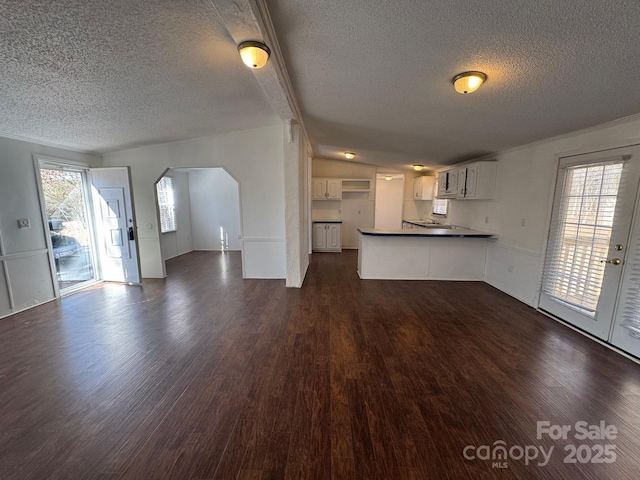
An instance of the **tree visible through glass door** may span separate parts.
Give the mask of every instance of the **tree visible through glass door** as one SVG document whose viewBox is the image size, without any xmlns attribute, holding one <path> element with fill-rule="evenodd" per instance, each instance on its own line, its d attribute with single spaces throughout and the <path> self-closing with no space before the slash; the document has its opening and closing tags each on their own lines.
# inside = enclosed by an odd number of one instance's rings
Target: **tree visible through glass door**
<svg viewBox="0 0 640 480">
<path fill-rule="evenodd" d="M 96 279 L 96 273 L 90 224 L 91 219 L 88 214 L 84 176 L 83 172 L 65 169 L 41 168 L 40 173 L 41 180 L 53 256 L 59 288 L 62 293 L 85 283 Z"/>
</svg>

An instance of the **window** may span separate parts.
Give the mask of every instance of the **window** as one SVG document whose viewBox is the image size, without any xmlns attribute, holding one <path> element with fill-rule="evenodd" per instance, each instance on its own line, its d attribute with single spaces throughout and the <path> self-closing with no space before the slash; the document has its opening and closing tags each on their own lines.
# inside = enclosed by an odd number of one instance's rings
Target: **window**
<svg viewBox="0 0 640 480">
<path fill-rule="evenodd" d="M 156 184 L 157 197 L 160 215 L 160 223 L 161 233 L 176 231 L 175 204 L 174 196 L 173 179 L 170 177 L 164 177 Z"/>
<path fill-rule="evenodd" d="M 448 209 L 448 200 L 444 199 L 437 199 L 434 194 L 434 198 L 432 202 L 432 213 L 436 215 L 446 216 Z M 434 192 L 437 196 L 438 188 L 438 181 L 436 180 L 434 187 Z"/>
<path fill-rule="evenodd" d="M 607 258 L 613 225 L 618 193 L 623 167 L 623 163 L 610 163 L 581 166 L 566 168 L 564 186 L 559 207 L 554 214 L 551 234 L 549 240 L 549 250 L 543 285 L 543 291 L 552 297 L 570 304 L 587 315 L 595 316 L 605 273 L 605 264 L 599 260 Z"/>
</svg>

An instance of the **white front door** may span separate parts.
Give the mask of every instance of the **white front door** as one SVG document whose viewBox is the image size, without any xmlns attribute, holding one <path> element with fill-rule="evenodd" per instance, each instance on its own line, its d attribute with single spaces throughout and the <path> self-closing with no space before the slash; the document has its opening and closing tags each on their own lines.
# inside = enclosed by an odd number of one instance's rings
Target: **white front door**
<svg viewBox="0 0 640 480">
<path fill-rule="evenodd" d="M 560 163 L 543 277 L 540 308 L 606 341 L 611 341 L 611 333 L 624 266 L 626 260 L 640 176 L 640 147 L 634 146 L 562 158 Z"/>
<path fill-rule="evenodd" d="M 114 167 L 91 169 L 92 195 L 97 226 L 98 246 L 98 252 L 103 280 L 110 281 L 132 283 L 140 283 L 139 261 L 137 251 L 136 228 L 131 191 L 130 174 L 128 167 Z"/>
</svg>

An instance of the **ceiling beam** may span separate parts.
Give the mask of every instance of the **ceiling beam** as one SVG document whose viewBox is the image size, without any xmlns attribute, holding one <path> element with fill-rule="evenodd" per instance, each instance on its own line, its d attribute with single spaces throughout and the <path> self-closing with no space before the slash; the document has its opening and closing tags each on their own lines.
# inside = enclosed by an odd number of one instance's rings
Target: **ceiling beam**
<svg viewBox="0 0 640 480">
<path fill-rule="evenodd" d="M 262 69 L 251 69 L 260 85 L 272 107 L 283 121 L 295 120 L 299 125 L 310 149 L 311 145 L 309 140 L 295 94 L 286 67 L 284 60 L 266 4 L 265 0 L 208 0 L 219 16 L 228 32 L 237 45 L 244 41 L 254 40 L 263 42 L 271 49 L 271 59 Z"/>
</svg>

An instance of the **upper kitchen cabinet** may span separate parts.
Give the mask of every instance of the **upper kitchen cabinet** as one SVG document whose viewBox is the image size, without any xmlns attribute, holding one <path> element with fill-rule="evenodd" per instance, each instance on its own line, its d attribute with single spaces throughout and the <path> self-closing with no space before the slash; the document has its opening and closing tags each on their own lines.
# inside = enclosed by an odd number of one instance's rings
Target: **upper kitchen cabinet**
<svg viewBox="0 0 640 480">
<path fill-rule="evenodd" d="M 494 198 L 497 167 L 497 162 L 486 161 L 488 162 L 477 162 L 438 173 L 438 189 L 437 198 L 486 200 Z"/>
<path fill-rule="evenodd" d="M 342 179 L 336 178 L 313 178 L 313 200 L 340 200 L 342 197 Z"/>
<path fill-rule="evenodd" d="M 497 162 L 479 162 L 467 165 L 465 168 L 459 170 L 458 176 L 459 190 L 457 198 L 466 199 L 490 199 L 494 198 L 497 167 Z"/>
<path fill-rule="evenodd" d="M 429 176 L 419 176 L 414 179 L 413 192 L 413 200 L 432 200 L 434 192 L 435 177 Z"/>
<path fill-rule="evenodd" d="M 457 198 L 458 194 L 458 177 L 459 169 L 453 169 L 438 173 L 438 185 L 437 198 Z"/>
</svg>

